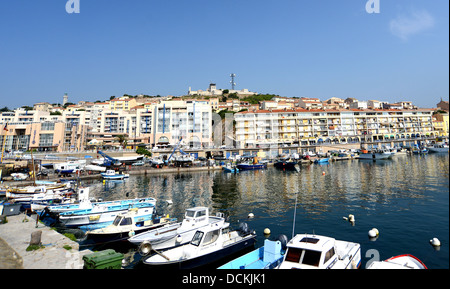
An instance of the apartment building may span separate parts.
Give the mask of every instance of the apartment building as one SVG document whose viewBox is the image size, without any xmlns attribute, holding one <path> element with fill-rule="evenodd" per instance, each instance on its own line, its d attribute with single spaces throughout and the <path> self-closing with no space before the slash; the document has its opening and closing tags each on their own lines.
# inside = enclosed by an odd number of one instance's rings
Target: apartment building
<svg viewBox="0 0 450 289">
<path fill-rule="evenodd" d="M 432 137 L 438 135 L 432 124 L 432 109 L 402 110 L 358 109 L 339 110 L 307 109 L 295 108 L 297 109 L 273 110 L 263 110 L 235 113 L 236 129 L 236 139 L 242 147 L 266 144 L 292 144 L 313 145 L 321 142 L 328 143 L 358 142 L 365 141 L 378 141 L 392 139 L 408 139 L 427 136 Z"/>
<path fill-rule="evenodd" d="M 212 110 L 211 106 L 207 100 L 186 100 L 184 101 L 165 101 L 153 106 L 152 113 L 153 126 L 151 128 L 151 143 L 160 146 L 178 143 L 179 139 L 182 138 L 182 144 L 194 147 L 203 147 L 211 145 L 212 141 Z"/>
</svg>

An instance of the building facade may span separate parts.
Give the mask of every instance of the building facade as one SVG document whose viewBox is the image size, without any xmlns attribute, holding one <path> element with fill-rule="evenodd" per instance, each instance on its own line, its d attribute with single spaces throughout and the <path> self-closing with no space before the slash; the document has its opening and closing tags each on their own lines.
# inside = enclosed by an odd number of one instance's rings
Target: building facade
<svg viewBox="0 0 450 289">
<path fill-rule="evenodd" d="M 274 144 L 279 145 L 285 144 L 314 145 L 320 143 L 372 142 L 377 141 L 400 139 L 409 139 L 421 137 L 434 137 L 440 133 L 434 129 L 432 122 L 433 109 L 401 110 L 360 109 L 338 110 L 326 110 L 298 109 L 287 110 L 263 110 L 235 113 L 236 129 L 236 139 L 242 147 L 266 145 Z"/>
</svg>

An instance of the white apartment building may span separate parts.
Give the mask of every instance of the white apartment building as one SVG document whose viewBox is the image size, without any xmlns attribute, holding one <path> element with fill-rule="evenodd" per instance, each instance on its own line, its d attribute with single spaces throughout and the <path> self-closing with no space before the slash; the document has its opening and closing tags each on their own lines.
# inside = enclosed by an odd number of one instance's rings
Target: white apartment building
<svg viewBox="0 0 450 289">
<path fill-rule="evenodd" d="M 318 110 L 297 108 L 289 110 L 264 110 L 240 112 L 235 114 L 236 128 L 236 139 L 241 147 L 276 144 L 294 144 L 311 145 L 319 143 L 339 143 L 346 142 L 375 141 L 391 139 L 408 139 L 426 136 L 437 136 L 438 132 L 433 130 L 432 121 L 432 109 L 402 110 L 373 110 L 369 109 L 337 110 Z"/>
</svg>

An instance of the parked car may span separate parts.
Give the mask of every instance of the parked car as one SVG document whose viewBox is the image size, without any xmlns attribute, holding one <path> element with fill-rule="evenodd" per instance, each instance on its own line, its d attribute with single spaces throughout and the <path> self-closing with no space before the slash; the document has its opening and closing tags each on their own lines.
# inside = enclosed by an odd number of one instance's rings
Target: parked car
<svg viewBox="0 0 450 289">
<path fill-rule="evenodd" d="M 146 163 L 143 161 L 139 161 L 132 164 L 134 166 L 142 166 Z"/>
</svg>

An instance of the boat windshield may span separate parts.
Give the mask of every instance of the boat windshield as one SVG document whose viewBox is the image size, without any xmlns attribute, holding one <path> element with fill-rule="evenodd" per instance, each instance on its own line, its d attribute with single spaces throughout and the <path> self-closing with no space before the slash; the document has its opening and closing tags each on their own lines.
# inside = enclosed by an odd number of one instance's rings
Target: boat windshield
<svg viewBox="0 0 450 289">
<path fill-rule="evenodd" d="M 113 222 L 114 227 L 115 226 L 118 226 L 122 218 L 122 216 L 116 216 L 116 217 Z"/>
<path fill-rule="evenodd" d="M 203 232 L 199 231 L 197 231 L 193 237 L 191 241 L 191 244 L 197 246 L 199 246 L 201 240 L 204 234 Z"/>
<path fill-rule="evenodd" d="M 288 248 L 286 255 L 285 261 L 291 262 L 308 265 L 318 267 L 320 262 L 321 252 L 319 251 L 309 250 L 298 248 Z"/>
</svg>

